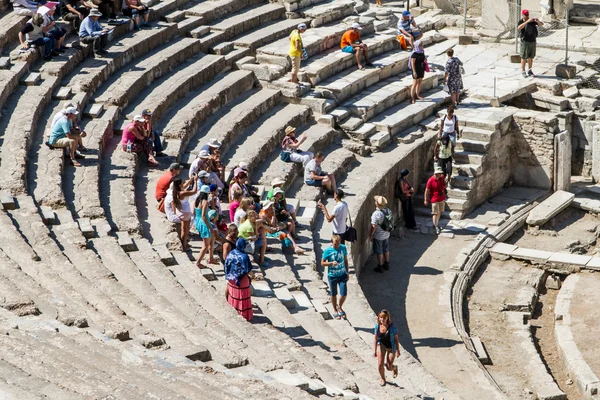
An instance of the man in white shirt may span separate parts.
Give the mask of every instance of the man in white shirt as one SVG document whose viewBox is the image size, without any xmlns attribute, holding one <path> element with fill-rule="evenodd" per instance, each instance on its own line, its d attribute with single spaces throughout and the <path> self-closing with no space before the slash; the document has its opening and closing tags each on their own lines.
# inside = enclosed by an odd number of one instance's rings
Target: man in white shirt
<svg viewBox="0 0 600 400">
<path fill-rule="evenodd" d="M 323 211 L 328 222 L 333 223 L 333 234 L 341 236 L 342 244 L 345 244 L 345 239 L 344 235 L 347 229 L 346 222 L 349 215 L 349 209 L 347 203 L 343 200 L 344 194 L 343 190 L 339 189 L 334 193 L 334 199 L 336 203 L 331 213 L 331 215 L 323 203 L 320 200 L 318 204 Z"/>
</svg>

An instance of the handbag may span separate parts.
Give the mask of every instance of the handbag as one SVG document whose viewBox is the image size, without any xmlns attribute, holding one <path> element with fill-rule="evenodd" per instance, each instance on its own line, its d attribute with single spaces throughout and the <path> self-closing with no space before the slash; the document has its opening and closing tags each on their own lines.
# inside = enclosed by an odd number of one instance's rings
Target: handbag
<svg viewBox="0 0 600 400">
<path fill-rule="evenodd" d="M 290 162 L 290 158 L 291 154 L 289 151 L 282 151 L 280 154 L 280 159 L 284 162 Z"/>
<path fill-rule="evenodd" d="M 449 88 L 448 84 L 444 84 L 443 89 L 444 92 L 449 93 Z"/>
<path fill-rule="evenodd" d="M 343 235 L 343 239 L 348 242 L 355 242 L 357 239 L 357 233 L 356 229 L 352 227 L 352 221 L 350 216 L 348 216 L 349 221 L 351 226 L 347 227 L 346 231 Z"/>
<path fill-rule="evenodd" d="M 430 72 L 430 68 L 428 63 L 426 59 L 424 61 L 424 68 L 425 72 Z"/>
</svg>

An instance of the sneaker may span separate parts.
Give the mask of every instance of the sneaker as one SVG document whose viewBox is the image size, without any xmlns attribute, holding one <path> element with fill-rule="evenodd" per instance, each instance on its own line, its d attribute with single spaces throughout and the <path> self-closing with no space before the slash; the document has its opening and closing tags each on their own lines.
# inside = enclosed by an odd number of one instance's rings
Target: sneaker
<svg viewBox="0 0 600 400">
<path fill-rule="evenodd" d="M 389 262 L 385 262 L 383 266 L 384 271 L 385 270 L 389 270 Z"/>
<path fill-rule="evenodd" d="M 528 76 L 533 77 L 535 77 L 536 76 L 530 68 L 528 71 Z"/>
<path fill-rule="evenodd" d="M 381 265 L 378 265 L 375 269 L 374 267 L 374 271 L 379 273 L 383 273 L 383 270 Z"/>
<path fill-rule="evenodd" d="M 524 71 L 523 70 L 522 75 L 525 79 L 526 78 L 528 77 L 527 73 Z"/>
<path fill-rule="evenodd" d="M 442 233 L 442 228 L 438 226 L 436 229 L 436 232 L 438 235 Z"/>
</svg>

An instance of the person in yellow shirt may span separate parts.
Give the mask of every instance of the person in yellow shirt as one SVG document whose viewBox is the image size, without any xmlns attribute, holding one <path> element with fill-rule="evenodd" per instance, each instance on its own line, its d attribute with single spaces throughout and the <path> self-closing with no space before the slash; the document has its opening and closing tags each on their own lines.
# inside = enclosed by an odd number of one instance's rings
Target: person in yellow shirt
<svg viewBox="0 0 600 400">
<path fill-rule="evenodd" d="M 364 53 L 365 60 L 368 67 L 373 65 L 370 61 L 368 54 L 368 49 L 367 45 L 363 43 L 360 39 L 360 30 L 362 29 L 359 23 L 353 23 L 350 28 L 343 34 L 341 40 L 340 45 L 342 52 L 349 53 L 356 53 L 356 58 L 359 70 L 365 70 L 360 61 L 362 53 Z"/>
<path fill-rule="evenodd" d="M 299 82 L 298 78 L 298 74 L 300 67 L 301 59 L 304 53 L 304 49 L 301 38 L 300 34 L 305 32 L 308 26 L 304 23 L 300 23 L 297 28 L 292 31 L 289 37 L 290 41 L 289 55 L 292 60 L 292 71 L 291 82 L 295 83 Z"/>
</svg>

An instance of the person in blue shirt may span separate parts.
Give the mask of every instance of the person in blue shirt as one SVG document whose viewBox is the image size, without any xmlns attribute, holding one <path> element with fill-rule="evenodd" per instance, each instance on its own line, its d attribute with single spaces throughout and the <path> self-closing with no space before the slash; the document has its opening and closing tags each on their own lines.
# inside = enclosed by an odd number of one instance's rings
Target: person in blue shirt
<svg viewBox="0 0 600 400">
<path fill-rule="evenodd" d="M 406 38 L 411 49 L 414 49 L 414 42 L 419 39 L 424 35 L 420 32 L 415 20 L 411 16 L 410 12 L 406 10 L 402 12 L 402 16 L 399 21 L 397 26 L 398 30 L 398 35 L 404 35 Z"/>
<path fill-rule="evenodd" d="M 341 244 L 341 236 L 334 234 L 331 239 L 332 245 L 325 249 L 323 253 L 321 262 L 322 266 L 328 268 L 328 279 L 330 288 L 331 302 L 335 313 L 334 318 L 339 320 L 347 315 L 342 308 L 347 296 L 348 268 L 347 250 L 346 246 Z M 337 300 L 338 290 L 338 285 L 340 294 L 339 305 Z"/>
<path fill-rule="evenodd" d="M 107 36 L 109 29 L 102 27 L 98 20 L 102 15 L 98 9 L 92 9 L 87 17 L 82 22 L 79 31 L 79 35 L 81 42 L 88 44 L 92 43 L 94 54 L 105 54 L 106 52 L 104 49 L 108 41 Z"/>
<path fill-rule="evenodd" d="M 400 345 L 398 335 L 398 330 L 396 326 L 392 321 L 389 311 L 384 309 L 378 314 L 376 323 L 374 329 L 374 355 L 378 360 L 378 369 L 381 379 L 380 386 L 386 386 L 385 369 L 392 372 L 395 379 L 398 375 L 398 367 L 394 365 L 395 358 L 400 356 Z"/>
<path fill-rule="evenodd" d="M 63 111 L 64 115 L 58 118 L 56 122 L 52 125 L 49 140 L 45 143 L 51 148 L 69 148 L 70 157 L 72 165 L 79 167 L 82 165 L 75 159 L 84 157 L 76 154 L 77 147 L 80 146 L 83 148 L 82 137 L 86 136 L 85 132 L 78 134 L 74 133 L 73 131 L 78 112 L 74 107 L 70 107 Z"/>
</svg>

